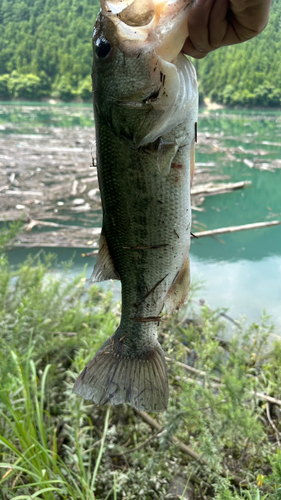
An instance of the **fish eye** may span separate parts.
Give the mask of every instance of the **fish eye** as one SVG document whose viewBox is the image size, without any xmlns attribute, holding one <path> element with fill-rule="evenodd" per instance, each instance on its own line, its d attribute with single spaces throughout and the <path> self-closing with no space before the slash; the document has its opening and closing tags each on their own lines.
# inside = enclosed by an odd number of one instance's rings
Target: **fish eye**
<svg viewBox="0 0 281 500">
<path fill-rule="evenodd" d="M 111 46 L 110 42 L 106 39 L 102 37 L 103 38 L 98 38 L 95 45 L 95 51 L 98 58 L 103 59 L 107 58 L 111 51 Z"/>
</svg>

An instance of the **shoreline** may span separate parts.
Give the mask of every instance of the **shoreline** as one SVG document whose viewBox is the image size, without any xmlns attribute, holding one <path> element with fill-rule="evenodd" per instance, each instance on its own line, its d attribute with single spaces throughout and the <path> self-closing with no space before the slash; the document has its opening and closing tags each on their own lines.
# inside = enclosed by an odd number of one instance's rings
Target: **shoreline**
<svg viewBox="0 0 281 500">
<path fill-rule="evenodd" d="M 59 105 L 65 106 L 86 105 L 84 106 L 92 105 L 92 99 L 88 100 L 75 99 L 68 101 L 62 101 L 64 100 L 48 97 L 40 100 L 22 99 L 21 98 L 10 100 L 11 99 L 3 100 L 0 99 L 0 105 L 13 105 L 17 104 L 26 105 L 35 105 L 42 104 L 40 105 L 61 106 Z M 207 111 L 214 111 L 227 109 L 230 110 L 257 111 L 268 111 L 266 112 L 277 111 L 275 112 L 281 111 L 281 106 L 253 106 L 237 105 L 233 106 L 221 104 L 213 101 L 208 97 L 204 97 L 202 102 L 199 105 L 199 109 L 203 109 Z"/>
</svg>

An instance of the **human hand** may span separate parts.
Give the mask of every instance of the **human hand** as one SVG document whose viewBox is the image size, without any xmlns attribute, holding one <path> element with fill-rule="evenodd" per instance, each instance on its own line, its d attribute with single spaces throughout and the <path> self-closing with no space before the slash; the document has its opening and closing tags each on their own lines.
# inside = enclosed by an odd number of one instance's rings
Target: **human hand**
<svg viewBox="0 0 281 500">
<path fill-rule="evenodd" d="M 194 0 L 189 10 L 188 23 L 188 27 L 189 35 L 183 47 L 182 51 L 188 55 L 198 59 L 204 58 L 208 53 L 218 48 L 223 46 L 241 43 L 250 39 L 261 33 L 266 26 L 269 18 L 271 0 Z"/>
</svg>

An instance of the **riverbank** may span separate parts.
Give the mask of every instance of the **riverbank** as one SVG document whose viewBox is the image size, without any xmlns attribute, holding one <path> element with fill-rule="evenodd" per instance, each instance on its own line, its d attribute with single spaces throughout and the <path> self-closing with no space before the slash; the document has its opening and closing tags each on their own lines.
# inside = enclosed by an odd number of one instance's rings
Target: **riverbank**
<svg viewBox="0 0 281 500">
<path fill-rule="evenodd" d="M 16 98 L 4 100 L 0 100 L 0 104 L 9 105 L 20 104 L 24 103 L 31 106 L 35 106 L 39 104 L 43 104 L 57 106 L 63 106 L 92 105 L 92 95 L 86 99 L 76 98 L 66 101 L 59 98 L 55 98 L 51 96 L 47 96 L 40 99 Z M 204 108 L 208 111 L 213 111 L 225 109 L 241 110 L 264 111 L 281 111 L 281 105 L 277 106 L 260 106 L 253 106 L 245 104 L 237 105 L 227 105 L 213 101 L 210 97 L 205 97 L 201 96 L 199 100 L 200 108 Z"/>
<path fill-rule="evenodd" d="M 1 275 L 6 280 L 0 280 L 1 326 L 0 349 L 1 354 L 0 375 L 1 379 L 0 406 L 2 425 L 0 432 L 1 482 L 0 498 L 7 500 L 35 496 L 47 500 L 61 500 L 65 498 L 80 500 L 122 499 L 135 500 L 139 498 L 159 500 L 181 498 L 191 500 L 261 500 L 267 498 L 277 500 L 281 484 L 279 447 L 281 423 L 280 415 L 281 401 L 280 383 L 281 349 L 279 340 L 272 347 L 272 328 L 266 319 L 245 329 L 237 322 L 232 324 L 233 334 L 231 341 L 225 337 L 225 324 L 220 313 L 202 306 L 199 314 L 194 313 L 192 293 L 186 306 L 177 314 L 167 318 L 159 327 L 159 338 L 166 355 L 170 392 L 169 408 L 166 413 L 149 415 L 125 405 L 114 407 L 98 407 L 72 393 L 73 384 L 78 374 L 108 336 L 114 332 L 120 319 L 120 307 L 112 302 L 109 294 L 94 287 L 86 288 L 83 274 L 68 282 L 64 277 L 51 277 L 52 260 L 48 257 L 45 264 L 38 259 L 25 261 L 16 272 L 10 269 L 5 255 L 1 249 Z M 10 237 L 2 232 L 0 238 L 2 245 Z"/>
</svg>

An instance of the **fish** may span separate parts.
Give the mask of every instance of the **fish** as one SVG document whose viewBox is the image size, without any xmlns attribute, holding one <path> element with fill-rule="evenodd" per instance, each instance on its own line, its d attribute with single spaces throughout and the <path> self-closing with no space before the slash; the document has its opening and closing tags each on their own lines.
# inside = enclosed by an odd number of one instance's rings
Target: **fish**
<svg viewBox="0 0 281 500">
<path fill-rule="evenodd" d="M 190 186 L 195 164 L 194 155 L 196 138 L 198 106 L 198 88 L 195 68 L 181 50 L 188 34 L 187 23 L 190 0 L 101 0 L 101 8 L 96 21 L 93 34 L 93 48 L 94 56 L 92 77 L 96 134 L 98 175 L 103 211 L 103 221 L 98 254 L 92 277 L 94 282 L 112 279 L 121 279 L 122 314 L 119 327 L 97 352 L 77 378 L 73 391 L 98 405 L 126 403 L 138 410 L 158 412 L 168 409 L 169 389 L 165 356 L 157 336 L 157 327 L 163 319 L 163 310 L 170 314 L 184 304 L 190 288 L 189 256 L 191 217 Z"/>
</svg>

